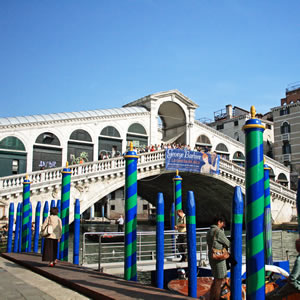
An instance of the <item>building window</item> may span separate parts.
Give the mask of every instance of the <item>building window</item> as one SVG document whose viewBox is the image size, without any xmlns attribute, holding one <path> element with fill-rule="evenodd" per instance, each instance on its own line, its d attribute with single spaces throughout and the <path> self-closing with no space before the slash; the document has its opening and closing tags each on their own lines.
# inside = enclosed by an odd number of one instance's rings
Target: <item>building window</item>
<svg viewBox="0 0 300 300">
<path fill-rule="evenodd" d="M 282 153 L 285 154 L 290 154 L 291 152 L 291 144 L 290 146 L 289 142 L 285 142 L 282 147 Z"/>
<path fill-rule="evenodd" d="M 284 122 L 281 127 L 281 134 L 290 133 L 290 126 L 288 122 Z"/>
<path fill-rule="evenodd" d="M 143 204 L 143 210 L 148 210 L 148 204 Z"/>
<path fill-rule="evenodd" d="M 115 210 L 115 205 L 112 205 L 110 206 L 111 210 Z"/>
<path fill-rule="evenodd" d="M 270 124 L 266 124 L 266 129 L 272 129 L 272 126 Z"/>
<path fill-rule="evenodd" d="M 239 124 L 238 120 L 234 121 L 234 126 L 238 126 Z"/>
<path fill-rule="evenodd" d="M 224 124 L 219 124 L 221 125 L 217 125 L 217 130 L 221 130 L 224 129 Z"/>
<path fill-rule="evenodd" d="M 289 114 L 290 112 L 289 107 L 285 107 L 281 109 L 280 112 L 280 116 Z"/>
</svg>

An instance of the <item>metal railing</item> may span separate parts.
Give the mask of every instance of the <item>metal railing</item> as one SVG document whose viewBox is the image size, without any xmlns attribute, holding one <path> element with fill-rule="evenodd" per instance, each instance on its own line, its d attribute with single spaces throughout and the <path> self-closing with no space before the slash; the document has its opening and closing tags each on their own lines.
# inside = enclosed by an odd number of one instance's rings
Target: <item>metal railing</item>
<svg viewBox="0 0 300 300">
<path fill-rule="evenodd" d="M 82 264 L 86 266 L 96 266 L 99 271 L 103 270 L 103 266 L 109 266 L 117 265 L 121 266 L 124 261 L 124 233 L 116 232 L 85 232 L 83 235 L 82 260 Z M 144 231 L 142 232 L 137 232 L 137 264 L 147 262 L 155 264 L 156 256 L 156 231 Z M 175 262 L 180 262 L 183 254 L 186 254 L 187 248 L 186 248 L 185 252 L 180 252 L 179 249 L 181 244 L 178 241 L 177 237 L 182 234 L 187 234 L 171 230 L 169 230 L 164 232 L 164 255 L 166 261 Z M 206 236 L 208 228 L 200 228 L 196 230 L 196 238 L 197 260 L 199 266 L 208 265 L 208 249 L 206 240 Z M 275 239 L 276 243 L 273 246 L 273 260 L 283 260 L 287 259 L 288 253 L 288 249 L 285 249 L 283 242 L 283 231 L 272 231 L 273 242 Z M 243 260 L 245 263 L 246 247 L 246 234 L 243 234 Z M 117 237 L 119 241 L 114 241 Z M 111 242 L 107 241 L 111 238 Z"/>
</svg>

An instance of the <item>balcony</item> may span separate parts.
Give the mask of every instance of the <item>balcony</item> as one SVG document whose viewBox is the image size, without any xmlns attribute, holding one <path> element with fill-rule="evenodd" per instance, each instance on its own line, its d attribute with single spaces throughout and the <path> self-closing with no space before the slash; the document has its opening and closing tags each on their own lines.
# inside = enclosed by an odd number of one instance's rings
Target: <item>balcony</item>
<svg viewBox="0 0 300 300">
<path fill-rule="evenodd" d="M 290 134 L 289 133 L 285 133 L 281 135 L 281 138 L 282 142 L 289 141 L 290 141 Z"/>
<path fill-rule="evenodd" d="M 291 154 L 283 154 L 282 158 L 283 162 L 290 162 L 291 160 Z"/>
</svg>

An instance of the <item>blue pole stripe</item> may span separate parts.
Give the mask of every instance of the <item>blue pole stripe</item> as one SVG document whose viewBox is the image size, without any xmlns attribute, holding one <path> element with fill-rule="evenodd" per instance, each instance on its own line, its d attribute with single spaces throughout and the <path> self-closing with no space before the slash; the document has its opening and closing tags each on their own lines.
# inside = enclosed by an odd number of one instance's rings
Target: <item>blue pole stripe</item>
<svg viewBox="0 0 300 300">
<path fill-rule="evenodd" d="M 260 234 L 262 234 L 263 230 L 264 215 L 259 215 L 259 217 L 255 219 L 248 223 L 250 225 L 248 225 L 247 240 L 250 240 L 256 236 Z M 259 222 L 259 226 L 258 224 Z"/>
<path fill-rule="evenodd" d="M 263 144 L 260 144 L 259 147 L 254 148 L 250 151 L 247 154 L 247 169 L 252 168 L 252 167 L 258 165 L 256 164 L 262 163 L 263 165 L 263 161 L 262 161 L 260 156 L 257 154 L 262 153 L 263 153 Z"/>
</svg>

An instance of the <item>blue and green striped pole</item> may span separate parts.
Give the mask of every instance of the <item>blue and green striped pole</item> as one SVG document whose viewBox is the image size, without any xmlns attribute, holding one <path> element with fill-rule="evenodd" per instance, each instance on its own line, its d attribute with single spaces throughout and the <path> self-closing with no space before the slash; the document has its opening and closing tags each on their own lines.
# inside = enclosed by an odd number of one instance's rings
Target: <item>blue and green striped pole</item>
<svg viewBox="0 0 300 300">
<path fill-rule="evenodd" d="M 44 223 L 44 222 L 48 216 L 49 210 L 49 208 L 48 201 L 45 201 L 43 210 L 43 214 L 42 223 Z M 44 238 L 42 238 L 41 245 L 41 253 L 43 253 L 44 243 Z"/>
<path fill-rule="evenodd" d="M 52 199 L 50 205 L 50 211 L 51 209 L 51 208 L 55 207 L 55 201 L 56 200 Z"/>
<path fill-rule="evenodd" d="M 170 224 L 171 230 L 175 230 L 175 206 L 174 201 L 171 205 L 171 209 Z M 175 254 L 175 236 L 173 233 L 171 237 L 172 241 L 172 253 Z"/>
<path fill-rule="evenodd" d="M 6 253 L 11 253 L 12 249 L 13 230 L 14 220 L 14 203 L 10 203 L 9 210 L 9 214 L 8 231 L 7 249 Z"/>
<path fill-rule="evenodd" d="M 62 230 L 62 234 L 60 242 L 60 260 L 63 261 L 68 261 L 68 253 L 69 231 L 69 213 L 70 199 L 70 195 L 71 171 L 69 167 L 68 169 L 68 162 L 62 172 L 62 180 L 61 201 L 61 210 Z"/>
<path fill-rule="evenodd" d="M 163 289 L 164 287 L 164 200 L 163 195 L 162 193 L 158 193 L 156 209 L 156 286 L 159 288 Z"/>
<path fill-rule="evenodd" d="M 61 218 L 61 200 L 60 199 L 58 200 L 57 201 L 56 207 L 58 208 L 58 217 Z M 60 257 L 60 242 L 58 242 L 57 251 L 57 259 L 61 258 Z"/>
<path fill-rule="evenodd" d="M 270 190 L 270 186 L 269 175 L 270 167 L 266 164 L 264 164 L 264 206 L 265 204 L 264 213 L 264 219 L 265 227 L 264 225 L 265 231 L 265 262 L 268 266 L 273 264 L 272 251 L 272 224 L 271 211 Z"/>
<path fill-rule="evenodd" d="M 193 191 L 188 191 L 187 200 L 187 216 L 186 220 L 187 224 L 186 223 L 187 229 L 187 235 L 188 257 L 188 270 L 189 274 L 188 279 L 188 294 L 190 297 L 197 298 L 197 267 L 196 244 L 196 211 L 194 195 Z"/>
<path fill-rule="evenodd" d="M 31 183 L 29 179 L 28 180 L 28 175 L 26 175 L 26 178 L 23 183 L 23 192 L 22 219 L 22 242 L 21 251 L 24 252 L 28 252 L 29 250 L 29 226 L 31 229 L 30 218 L 30 185 Z"/>
<path fill-rule="evenodd" d="M 234 195 L 232 205 L 232 209 L 231 236 L 232 240 L 231 249 L 231 256 L 236 260 L 236 265 L 232 266 L 231 271 L 230 280 L 231 278 L 231 299 L 241 299 L 242 291 L 242 246 L 243 216 L 243 212 L 244 208 L 242 190 L 240 186 L 236 186 L 234 190 Z"/>
<path fill-rule="evenodd" d="M 14 241 L 14 245 L 13 252 L 17 253 L 18 251 L 19 242 L 20 232 L 21 215 L 21 203 L 18 203 L 17 210 L 16 223 L 15 232 Z"/>
<path fill-rule="evenodd" d="M 177 213 L 177 211 L 182 209 L 182 177 L 179 176 L 179 172 L 180 171 L 176 170 L 176 175 L 173 179 L 174 185 L 174 194 L 175 210 Z M 177 225 L 177 217 L 175 221 Z"/>
<path fill-rule="evenodd" d="M 80 204 L 79 199 L 76 199 L 75 203 L 74 218 L 74 231 L 73 250 L 73 264 L 75 264 L 79 265 L 79 251 L 80 233 Z"/>
<path fill-rule="evenodd" d="M 32 246 L 32 205 L 33 204 L 29 203 L 30 205 L 29 216 L 29 220 L 28 235 L 28 252 L 31 252 Z"/>
<path fill-rule="evenodd" d="M 137 223 L 137 161 L 138 157 L 133 149 L 133 145 L 131 141 L 130 145 L 130 149 L 124 157 L 126 161 L 126 180 L 125 185 L 126 189 L 125 208 L 125 254 L 124 277 L 126 280 L 137 281 L 136 249 L 137 239 L 136 225 Z"/>
<path fill-rule="evenodd" d="M 263 145 L 263 135 L 264 127 L 259 119 L 255 119 L 255 109 L 253 105 L 251 108 L 251 119 L 248 120 L 243 127 L 246 137 L 245 141 L 246 157 L 246 241 L 246 288 L 247 300 L 265 299 L 265 271 L 264 248 L 264 190 Z"/>
<path fill-rule="evenodd" d="M 36 207 L 35 218 L 35 223 L 34 240 L 34 245 L 33 252 L 37 253 L 38 251 L 39 233 L 40 223 L 40 219 L 41 203 L 39 200 Z"/>
<path fill-rule="evenodd" d="M 23 203 L 21 203 L 20 208 L 20 218 L 19 235 L 18 252 L 21 253 L 22 243 L 22 221 L 23 207 Z"/>
</svg>

